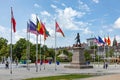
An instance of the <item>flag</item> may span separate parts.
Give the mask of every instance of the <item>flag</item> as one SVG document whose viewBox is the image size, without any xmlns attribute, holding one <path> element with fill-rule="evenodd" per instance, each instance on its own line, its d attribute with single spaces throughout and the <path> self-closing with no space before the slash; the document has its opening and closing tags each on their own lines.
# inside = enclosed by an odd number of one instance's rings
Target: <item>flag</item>
<svg viewBox="0 0 120 80">
<path fill-rule="evenodd" d="M 38 35 L 38 33 L 36 29 L 36 25 L 31 21 L 29 21 L 29 30 L 28 31 L 34 34 Z"/>
<path fill-rule="evenodd" d="M 95 43 L 99 43 L 98 39 L 95 37 L 94 40 Z"/>
<path fill-rule="evenodd" d="M 45 25 L 41 22 L 41 29 L 43 30 L 44 40 L 46 40 L 46 37 L 50 36 L 50 35 L 46 28 L 45 29 Z"/>
<path fill-rule="evenodd" d="M 107 41 L 109 47 L 111 43 L 111 41 L 109 37 L 108 35 L 108 40 Z"/>
<path fill-rule="evenodd" d="M 56 28 L 56 32 L 60 32 L 61 33 L 64 38 L 65 36 L 63 32 L 59 26 L 57 22 L 55 24 Z"/>
<path fill-rule="evenodd" d="M 14 32 L 16 32 L 16 21 L 13 15 L 13 11 L 11 6 L 11 22 L 13 29 Z"/>
<path fill-rule="evenodd" d="M 98 38 L 99 43 L 105 44 L 105 43 L 99 35 Z"/>
<path fill-rule="evenodd" d="M 47 31 L 46 27 L 45 30 L 44 40 L 46 40 L 46 37 L 50 36 L 49 31 Z"/>
<path fill-rule="evenodd" d="M 105 44 L 107 44 L 107 40 L 104 36 L 104 40 Z"/>
<path fill-rule="evenodd" d="M 43 35 L 44 31 L 40 22 L 37 17 L 37 23 L 36 27 L 39 34 Z"/>
</svg>

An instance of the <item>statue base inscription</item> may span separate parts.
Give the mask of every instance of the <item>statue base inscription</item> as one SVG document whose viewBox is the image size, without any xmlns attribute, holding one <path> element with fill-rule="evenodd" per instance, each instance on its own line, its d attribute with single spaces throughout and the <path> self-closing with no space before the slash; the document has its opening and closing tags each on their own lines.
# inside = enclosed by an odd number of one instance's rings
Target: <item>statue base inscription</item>
<svg viewBox="0 0 120 80">
<path fill-rule="evenodd" d="M 87 65 L 85 61 L 84 54 L 84 48 L 80 47 L 73 47 L 73 52 L 72 61 L 70 65 L 66 66 L 63 67 L 68 68 L 77 68 L 81 69 L 88 68 L 93 68 L 93 66 L 91 65 Z"/>
</svg>

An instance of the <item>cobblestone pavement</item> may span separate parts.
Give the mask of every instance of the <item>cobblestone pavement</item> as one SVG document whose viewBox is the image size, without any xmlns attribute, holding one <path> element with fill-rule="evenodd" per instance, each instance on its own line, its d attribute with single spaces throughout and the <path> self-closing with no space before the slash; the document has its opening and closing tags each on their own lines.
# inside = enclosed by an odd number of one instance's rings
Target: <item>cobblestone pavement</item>
<svg viewBox="0 0 120 80">
<path fill-rule="evenodd" d="M 13 64 L 13 70 L 12 68 L 13 73 L 11 75 L 10 73 L 10 69 L 5 69 L 3 64 L 0 64 L 0 80 L 20 80 L 28 78 L 36 77 L 51 76 L 59 75 L 70 74 L 74 73 L 81 74 L 79 73 L 84 74 L 91 74 L 102 75 L 102 76 L 90 78 L 88 79 L 81 79 L 82 80 L 101 80 L 99 79 L 104 80 L 118 80 L 118 79 L 120 80 L 120 65 L 109 65 L 108 69 L 103 69 L 103 65 L 94 65 L 94 68 L 92 69 L 76 69 L 64 68 L 65 65 L 70 65 L 68 64 L 63 64 L 57 65 L 57 70 L 55 70 L 55 64 L 46 64 L 41 66 L 41 70 L 40 71 L 40 67 L 38 64 L 39 68 L 38 66 L 38 72 L 36 72 L 35 64 L 30 64 L 30 70 L 27 70 L 25 66 L 27 65 L 25 64 L 19 64 L 18 68 L 17 66 L 16 68 L 15 64 Z M 77 79 L 77 80 L 81 80 L 79 79 Z"/>
</svg>

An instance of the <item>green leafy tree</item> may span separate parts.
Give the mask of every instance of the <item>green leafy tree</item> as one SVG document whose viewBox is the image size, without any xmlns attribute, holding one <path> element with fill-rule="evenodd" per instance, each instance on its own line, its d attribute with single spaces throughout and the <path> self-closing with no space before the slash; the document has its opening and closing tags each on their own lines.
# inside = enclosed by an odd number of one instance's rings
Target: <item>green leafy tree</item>
<svg viewBox="0 0 120 80">
<path fill-rule="evenodd" d="M 49 58 L 50 57 L 52 57 L 53 61 L 55 57 L 55 50 L 50 48 L 51 49 L 48 49 Z"/>
<path fill-rule="evenodd" d="M 30 46 L 30 60 L 33 62 L 35 62 L 36 58 L 36 44 L 34 44 Z"/>
<path fill-rule="evenodd" d="M 111 58 L 114 54 L 114 49 L 110 49 L 109 54 L 109 55 Z"/>
<path fill-rule="evenodd" d="M 7 45 L 8 41 L 8 40 L 3 38 L 2 36 L 0 39 L 0 56 L 6 56 L 7 58 L 9 54 L 9 50 Z M 0 57 L 0 58 L 1 58 L 2 57 Z"/>
<path fill-rule="evenodd" d="M 3 46 L 7 47 L 8 40 L 3 38 L 2 36 L 0 39 L 0 50 Z"/>
<path fill-rule="evenodd" d="M 20 61 L 22 56 L 23 55 L 27 53 L 25 52 L 23 53 L 24 50 L 26 50 L 26 42 L 25 38 L 20 38 L 20 40 L 16 42 L 16 43 L 13 47 L 13 57 L 15 60 L 16 56 Z"/>
<path fill-rule="evenodd" d="M 86 61 L 92 60 L 92 58 L 88 50 L 85 50 L 84 52 L 84 56 Z"/>
</svg>

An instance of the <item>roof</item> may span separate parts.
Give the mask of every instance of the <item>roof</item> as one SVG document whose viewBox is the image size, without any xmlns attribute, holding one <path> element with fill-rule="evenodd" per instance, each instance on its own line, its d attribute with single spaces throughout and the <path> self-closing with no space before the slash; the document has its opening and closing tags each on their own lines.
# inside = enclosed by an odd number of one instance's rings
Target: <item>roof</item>
<svg viewBox="0 0 120 80">
<path fill-rule="evenodd" d="M 62 53 L 63 54 L 61 54 L 57 57 L 69 57 L 67 56 L 66 55 Z"/>
</svg>

